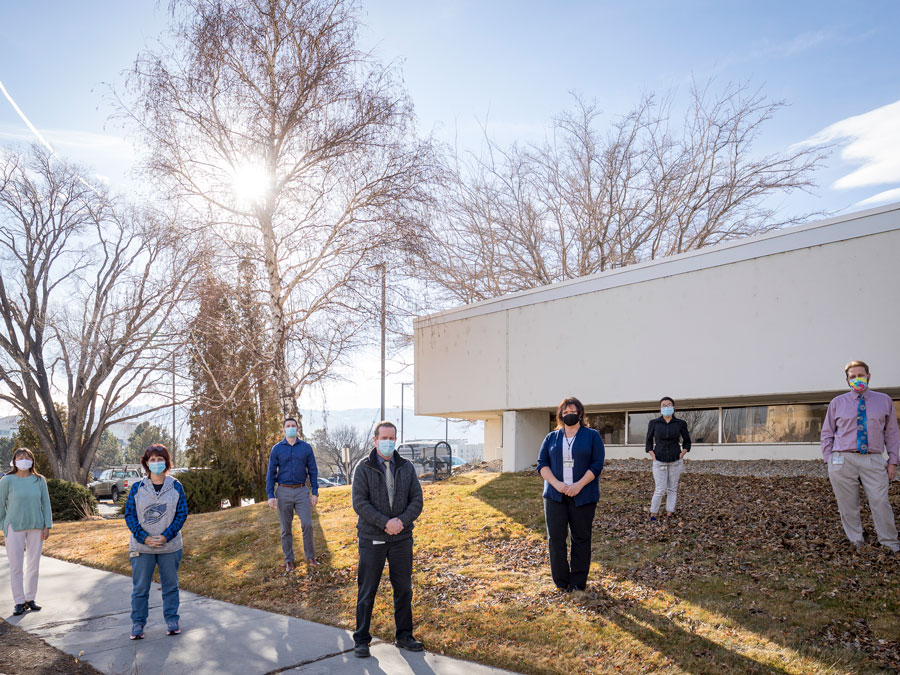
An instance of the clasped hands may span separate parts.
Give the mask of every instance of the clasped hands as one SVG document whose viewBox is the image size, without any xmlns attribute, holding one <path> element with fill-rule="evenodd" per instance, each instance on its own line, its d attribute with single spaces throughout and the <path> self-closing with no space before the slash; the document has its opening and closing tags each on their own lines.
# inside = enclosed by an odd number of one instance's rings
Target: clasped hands
<svg viewBox="0 0 900 675">
<path fill-rule="evenodd" d="M 145 545 L 152 547 L 162 547 L 167 541 L 166 537 L 160 534 L 160 535 L 151 536 L 147 536 L 144 541 Z"/>
<path fill-rule="evenodd" d="M 402 521 L 398 518 L 391 518 L 387 523 L 384 530 L 388 535 L 395 535 L 400 533 L 404 528 Z"/>
<path fill-rule="evenodd" d="M 572 485 L 568 485 L 560 481 L 555 487 L 557 491 L 566 496 L 570 497 L 574 497 L 578 495 L 584 486 L 579 482 L 573 483 Z"/>
</svg>

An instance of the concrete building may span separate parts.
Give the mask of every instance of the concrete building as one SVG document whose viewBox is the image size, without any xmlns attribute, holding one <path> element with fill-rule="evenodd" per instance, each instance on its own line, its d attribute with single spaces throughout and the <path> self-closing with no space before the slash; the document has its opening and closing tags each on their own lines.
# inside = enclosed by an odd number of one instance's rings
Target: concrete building
<svg viewBox="0 0 900 675">
<path fill-rule="evenodd" d="M 688 420 L 695 443 L 691 459 L 820 459 L 819 432 L 829 399 L 847 390 L 842 368 L 850 359 L 865 359 L 872 369 L 872 387 L 900 400 L 900 259 L 900 203 L 513 294 L 421 318 L 415 322 L 415 414 L 481 419 L 485 421 L 484 459 L 502 458 L 504 471 L 522 470 L 535 462 L 542 440 L 554 424 L 553 413 L 562 398 L 576 395 L 586 406 L 589 424 L 602 432 L 609 458 L 643 457 L 647 420 L 658 415 L 658 401 L 664 394 L 676 398 L 678 415 Z"/>
</svg>

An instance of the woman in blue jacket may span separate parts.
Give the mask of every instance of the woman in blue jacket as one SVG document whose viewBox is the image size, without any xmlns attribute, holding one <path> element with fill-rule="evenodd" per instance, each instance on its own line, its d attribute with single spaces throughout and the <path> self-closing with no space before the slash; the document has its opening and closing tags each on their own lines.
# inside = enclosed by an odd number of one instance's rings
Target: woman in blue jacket
<svg viewBox="0 0 900 675">
<path fill-rule="evenodd" d="M 584 407 L 577 398 L 569 397 L 561 401 L 557 411 L 557 429 L 546 436 L 540 450 L 537 469 L 545 482 L 543 494 L 552 579 L 557 587 L 564 591 L 585 590 L 590 566 L 592 524 L 599 495 L 598 483 L 605 456 L 604 444 L 599 432 L 584 425 Z M 567 535 L 571 532 L 571 565 L 567 553 Z"/>
</svg>

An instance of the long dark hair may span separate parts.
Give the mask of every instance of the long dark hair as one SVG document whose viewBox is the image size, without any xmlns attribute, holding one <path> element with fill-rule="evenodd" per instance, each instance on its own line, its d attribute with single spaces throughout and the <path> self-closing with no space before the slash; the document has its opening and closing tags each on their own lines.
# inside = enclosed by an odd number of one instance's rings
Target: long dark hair
<svg viewBox="0 0 900 675">
<path fill-rule="evenodd" d="M 29 470 L 32 475 L 39 478 L 45 478 L 36 470 L 36 460 L 33 452 L 30 449 L 22 447 L 14 451 L 10 462 L 11 464 L 11 469 L 5 475 L 15 474 L 18 469 L 15 465 L 15 460 L 17 456 L 24 455 L 32 461 L 32 466 Z"/>
</svg>

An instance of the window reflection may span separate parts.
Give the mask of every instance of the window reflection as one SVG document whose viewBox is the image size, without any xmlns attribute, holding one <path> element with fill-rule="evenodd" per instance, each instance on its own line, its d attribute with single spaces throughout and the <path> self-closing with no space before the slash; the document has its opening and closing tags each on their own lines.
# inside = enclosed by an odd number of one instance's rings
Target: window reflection
<svg viewBox="0 0 900 675">
<path fill-rule="evenodd" d="M 800 404 L 727 408 L 723 410 L 723 442 L 728 443 L 819 442 L 821 429 L 827 410 L 827 404 L 818 404 Z"/>
<path fill-rule="evenodd" d="M 604 444 L 609 445 L 621 445 L 625 443 L 625 420 L 626 414 L 623 412 L 615 412 L 613 413 L 586 413 L 585 420 L 587 426 L 596 430 L 601 434 Z"/>
<path fill-rule="evenodd" d="M 719 413 L 718 409 L 700 409 L 698 410 L 676 410 L 675 416 L 685 421 L 693 443 L 718 443 L 718 435 Z M 647 430 L 650 421 L 660 416 L 658 411 L 649 412 L 629 413 L 628 445 L 645 445 Z"/>
</svg>

